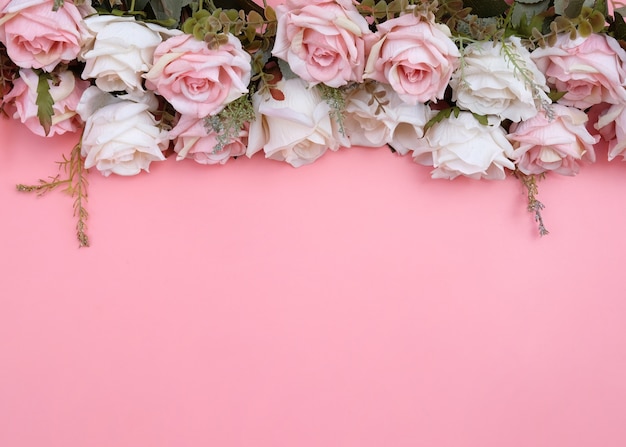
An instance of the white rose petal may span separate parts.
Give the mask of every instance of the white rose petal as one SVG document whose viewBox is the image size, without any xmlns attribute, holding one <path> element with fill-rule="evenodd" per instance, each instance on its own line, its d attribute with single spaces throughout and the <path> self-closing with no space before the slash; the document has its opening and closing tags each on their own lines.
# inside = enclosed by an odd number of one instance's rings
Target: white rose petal
<svg viewBox="0 0 626 447">
<path fill-rule="evenodd" d="M 481 125 L 470 112 L 460 112 L 457 118 L 453 115 L 449 118 L 433 125 L 427 132 L 424 138 L 418 141 L 418 145 L 413 152 L 414 162 L 435 167 L 431 174 L 433 178 L 439 178 L 452 179 L 460 175 L 476 179 L 505 179 L 505 169 L 515 169 L 514 163 L 509 159 L 513 153 L 513 147 L 506 137 L 505 131 L 499 124 L 499 120 L 491 118 L 488 125 Z"/>
</svg>

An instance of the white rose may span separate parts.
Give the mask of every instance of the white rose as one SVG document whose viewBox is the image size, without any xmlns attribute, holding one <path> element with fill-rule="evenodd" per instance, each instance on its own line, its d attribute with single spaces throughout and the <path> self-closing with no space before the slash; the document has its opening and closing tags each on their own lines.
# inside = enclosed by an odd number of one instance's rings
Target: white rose
<svg viewBox="0 0 626 447">
<path fill-rule="evenodd" d="M 545 78 L 530 57 L 530 53 L 523 47 L 519 39 L 514 36 L 507 39 L 505 46 L 500 42 L 480 42 L 471 44 L 465 48 L 461 66 L 454 72 L 450 84 L 453 90 L 453 98 L 460 107 L 481 115 L 496 115 L 503 119 L 509 119 L 516 122 L 534 117 L 538 112 L 542 103 L 551 103 L 545 91 L 549 91 Z M 530 87 L 528 80 L 521 75 L 520 69 L 525 70 L 526 74 L 534 84 L 535 88 Z M 507 52 L 514 54 L 515 64 Z"/>
<path fill-rule="evenodd" d="M 403 101 L 389 84 L 377 84 L 373 91 L 368 92 L 362 83 L 358 88 L 351 92 L 347 99 L 344 118 L 344 127 L 352 145 L 370 147 L 379 147 L 389 143 L 399 154 L 406 155 L 416 140 L 423 136 L 423 129 L 430 116 L 430 109 L 423 104 L 410 105 Z M 379 96 L 383 91 L 385 96 Z"/>
<path fill-rule="evenodd" d="M 161 161 L 165 159 L 162 151 L 166 149 L 168 144 L 167 132 L 159 128 L 155 119 L 150 110 L 150 101 L 141 102 L 114 96 L 95 87 L 90 87 L 85 91 L 76 110 L 85 122 L 82 140 L 82 155 L 85 159 L 85 168 L 95 167 L 106 177 L 112 173 L 120 175 L 136 175 L 143 170 L 148 171 L 151 161 Z M 145 95 L 153 96 L 150 92 Z"/>
<path fill-rule="evenodd" d="M 108 92 L 119 91 L 143 91 L 142 82 L 142 75 L 150 70 L 152 66 L 154 51 L 161 42 L 170 36 L 181 34 L 179 30 L 170 30 L 155 24 L 137 21 L 132 17 L 121 17 L 109 15 L 95 15 L 85 19 L 84 23 L 87 31 L 83 38 L 83 46 L 80 57 L 86 64 L 82 74 L 83 79 L 93 78 L 100 89 Z"/>
<path fill-rule="evenodd" d="M 492 118 L 488 125 L 481 125 L 470 112 L 460 112 L 457 118 L 453 115 L 428 129 L 423 139 L 419 140 L 418 147 L 413 150 L 413 157 L 415 162 L 436 168 L 432 171 L 432 177 L 451 179 L 461 175 L 476 179 L 505 179 L 505 168 L 513 170 L 515 166 L 508 158 L 512 156 L 513 147 L 506 137 L 506 133 L 497 119 Z"/>
<path fill-rule="evenodd" d="M 285 161 L 295 167 L 311 163 L 323 155 L 327 149 L 336 150 L 340 147 L 340 139 L 334 119 L 330 115 L 330 106 L 323 100 L 316 87 L 308 88 L 306 82 L 299 78 L 279 81 L 276 88 L 284 93 L 285 98 L 281 101 L 274 100 L 268 93 L 260 94 L 258 92 L 253 95 L 253 104 L 257 115 L 255 120 L 250 123 L 247 154 L 248 158 L 263 148 L 266 158 Z"/>
</svg>

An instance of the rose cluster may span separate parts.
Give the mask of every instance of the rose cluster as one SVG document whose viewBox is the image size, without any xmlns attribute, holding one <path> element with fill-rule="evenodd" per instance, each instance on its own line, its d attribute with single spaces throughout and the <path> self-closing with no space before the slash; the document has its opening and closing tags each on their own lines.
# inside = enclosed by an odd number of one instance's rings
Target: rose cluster
<svg viewBox="0 0 626 447">
<path fill-rule="evenodd" d="M 440 22 L 428 2 L 419 2 L 381 18 L 353 0 L 290 0 L 276 7 L 270 48 L 246 47 L 235 26 L 227 26 L 218 39 L 207 31 L 207 39 L 128 16 L 98 13 L 90 4 L 66 0 L 55 12 L 53 0 L 0 0 L 0 42 L 20 73 L 2 100 L 4 108 L 40 136 L 81 130 L 84 164 L 106 174 L 133 175 L 148 169 L 151 162 L 165 159 L 164 152 L 171 147 L 179 159 L 190 158 L 202 164 L 222 164 L 232 157 L 263 152 L 266 158 L 287 162 L 296 167 L 311 163 L 330 150 L 351 146 L 379 147 L 388 144 L 399 154 L 409 154 L 418 163 L 433 167 L 432 177 L 504 179 L 507 170 L 517 170 L 528 175 L 551 171 L 571 176 L 579 171 L 581 163 L 595 161 L 597 143 L 604 141 L 609 146 L 608 159 L 626 155 L 626 54 L 616 39 L 605 33 L 557 33 L 549 45 L 533 46 L 516 35 L 494 39 L 461 38 L 459 30 Z M 255 114 L 224 139 L 223 129 L 207 123 L 241 98 Z M 42 126 L 39 96 L 44 81 L 52 103 L 49 129 Z"/>
</svg>

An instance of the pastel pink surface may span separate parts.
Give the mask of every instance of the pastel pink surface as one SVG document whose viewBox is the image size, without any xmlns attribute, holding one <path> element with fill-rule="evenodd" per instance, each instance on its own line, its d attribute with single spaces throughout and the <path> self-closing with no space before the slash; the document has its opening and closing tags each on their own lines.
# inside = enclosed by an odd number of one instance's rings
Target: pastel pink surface
<svg viewBox="0 0 626 447">
<path fill-rule="evenodd" d="M 78 250 L 74 237 L 71 199 L 57 192 L 42 199 L 16 192 L 14 186 L 55 172 L 54 162 L 76 142 L 74 136 L 46 140 L 30 135 L 24 127 L 1 120 L 0 198 L 5 217 L 1 222 L 0 377 L 0 447 L 328 446 L 573 447 L 626 445 L 626 302 L 623 282 L 626 164 L 601 160 L 574 178 L 551 176 L 540 184 L 550 236 L 538 238 L 520 186 L 513 178 L 502 182 L 429 180 L 429 170 L 382 149 L 345 149 L 326 155 L 314 165 L 298 169 L 260 157 L 236 159 L 225 166 L 207 167 L 169 159 L 136 178 L 105 177 L 90 173 L 89 228 L 93 247 Z"/>
<path fill-rule="evenodd" d="M 626 167 L 621 161 L 607 162 L 604 152 L 576 178 L 550 176 L 539 185 L 550 235 L 539 239 L 518 182 L 432 181 L 428 170 L 383 149 L 345 149 L 326 155 L 312 166 L 297 169 L 256 156 L 210 167 L 170 159 L 136 178 L 106 178 L 90 173 L 89 230 L 93 247 L 78 250 L 74 237 L 71 199 L 57 192 L 42 199 L 16 192 L 13 185 L 56 173 L 54 163 L 76 143 L 75 135 L 47 140 L 30 135 L 24 127 L 0 119 L 0 205 L 4 211 L 0 235 L 0 447 L 167 447 L 194 446 L 261 447 L 378 446 L 487 447 L 623 447 L 626 443 L 626 303 L 623 279 Z"/>
</svg>

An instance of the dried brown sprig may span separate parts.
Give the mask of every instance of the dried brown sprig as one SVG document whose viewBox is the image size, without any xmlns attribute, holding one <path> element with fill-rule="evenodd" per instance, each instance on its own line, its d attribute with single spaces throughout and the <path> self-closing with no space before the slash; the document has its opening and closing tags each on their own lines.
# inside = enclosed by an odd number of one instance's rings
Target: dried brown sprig
<svg viewBox="0 0 626 447">
<path fill-rule="evenodd" d="M 32 185 L 20 184 L 16 185 L 17 190 L 21 192 L 33 192 L 41 196 L 60 187 L 64 187 L 63 191 L 74 198 L 74 216 L 77 220 L 76 227 L 76 235 L 79 242 L 79 247 L 89 247 L 89 240 L 86 232 L 87 228 L 86 221 L 88 217 L 88 213 L 85 206 L 88 198 L 88 183 L 87 178 L 88 170 L 84 168 L 83 160 L 81 156 L 81 145 L 79 142 L 71 152 L 69 158 L 63 155 L 63 160 L 57 163 L 59 166 L 59 172 L 56 176 L 47 178 L 48 180 L 40 179 L 38 184 Z"/>
</svg>

